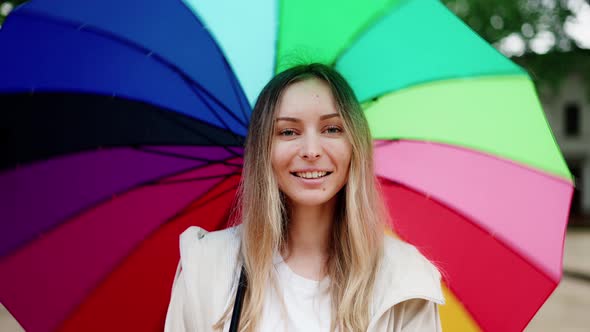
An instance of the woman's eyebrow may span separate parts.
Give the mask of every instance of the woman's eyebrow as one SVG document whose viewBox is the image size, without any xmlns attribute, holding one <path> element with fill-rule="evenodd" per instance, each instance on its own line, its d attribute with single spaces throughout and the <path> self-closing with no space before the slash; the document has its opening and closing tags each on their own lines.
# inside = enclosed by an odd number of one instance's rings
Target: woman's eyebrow
<svg viewBox="0 0 590 332">
<path fill-rule="evenodd" d="M 284 121 L 297 122 L 301 122 L 301 120 L 297 118 L 289 117 L 278 117 L 277 116 L 276 121 Z M 338 113 L 330 113 L 332 114 L 327 114 L 320 116 L 320 120 L 324 120 L 335 117 L 339 117 L 341 115 Z"/>
<path fill-rule="evenodd" d="M 301 120 L 296 118 L 290 117 L 277 117 L 276 119 L 277 123 L 279 121 L 284 121 L 297 122 L 301 122 Z"/>
<path fill-rule="evenodd" d="M 334 117 L 338 117 L 341 115 L 338 113 L 331 113 L 333 114 L 328 114 L 320 116 L 320 120 L 323 120 L 328 119 Z"/>
</svg>

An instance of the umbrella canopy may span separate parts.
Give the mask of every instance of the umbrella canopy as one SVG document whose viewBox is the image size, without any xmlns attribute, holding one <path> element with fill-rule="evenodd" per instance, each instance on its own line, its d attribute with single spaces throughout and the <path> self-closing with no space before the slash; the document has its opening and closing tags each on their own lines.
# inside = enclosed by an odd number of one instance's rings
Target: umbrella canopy
<svg viewBox="0 0 590 332">
<path fill-rule="evenodd" d="M 121 2 L 112 1 L 34 0 L 12 12 L 0 31 L 0 62 L 10 64 L 0 83 L 1 102 L 9 107 L 0 116 L 5 130 L 0 178 L 0 228 L 0 300 L 28 331 L 65 330 L 161 330 L 177 258 L 177 235 L 192 224 L 211 230 L 224 228 L 239 178 L 243 142 L 252 102 L 273 74 L 295 63 L 316 61 L 333 65 L 348 79 L 365 109 L 375 141 L 376 166 L 398 235 L 416 246 L 442 270 L 448 304 L 441 308 L 443 329 L 466 331 L 521 331 L 560 281 L 564 233 L 572 191 L 572 178 L 552 136 L 528 75 L 482 40 L 436 0 L 360 1 L 213 1 Z"/>
</svg>

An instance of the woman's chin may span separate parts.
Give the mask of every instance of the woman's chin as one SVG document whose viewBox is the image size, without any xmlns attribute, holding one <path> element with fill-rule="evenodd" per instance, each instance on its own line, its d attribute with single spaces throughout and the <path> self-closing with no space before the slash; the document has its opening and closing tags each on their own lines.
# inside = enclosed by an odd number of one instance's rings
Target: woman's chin
<svg viewBox="0 0 590 332">
<path fill-rule="evenodd" d="M 320 191 L 318 192 L 314 192 L 298 193 L 295 195 L 287 196 L 289 199 L 291 205 L 310 208 L 313 207 L 325 205 L 332 202 L 336 196 L 335 194 L 330 194 L 325 191 Z"/>
</svg>

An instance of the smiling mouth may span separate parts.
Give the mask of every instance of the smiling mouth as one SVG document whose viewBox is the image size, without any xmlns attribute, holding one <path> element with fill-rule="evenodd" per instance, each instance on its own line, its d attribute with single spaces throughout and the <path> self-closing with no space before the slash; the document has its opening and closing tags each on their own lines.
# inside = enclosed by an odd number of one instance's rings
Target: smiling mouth
<svg viewBox="0 0 590 332">
<path fill-rule="evenodd" d="M 319 171 L 315 171 L 311 172 L 292 172 L 291 174 L 297 177 L 307 179 L 315 179 L 322 178 L 331 174 L 333 172 Z"/>
</svg>

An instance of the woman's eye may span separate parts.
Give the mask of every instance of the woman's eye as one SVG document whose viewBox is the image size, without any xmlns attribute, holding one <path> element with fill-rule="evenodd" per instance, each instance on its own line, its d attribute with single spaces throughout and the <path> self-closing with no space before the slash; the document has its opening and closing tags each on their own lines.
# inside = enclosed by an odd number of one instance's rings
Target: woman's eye
<svg viewBox="0 0 590 332">
<path fill-rule="evenodd" d="M 286 129 L 282 130 L 278 133 L 282 136 L 291 136 L 295 135 L 295 131 L 291 129 Z"/>
<path fill-rule="evenodd" d="M 328 127 L 324 130 L 329 134 L 337 134 L 342 132 L 342 129 L 336 126 L 331 126 L 329 127 Z"/>
</svg>

